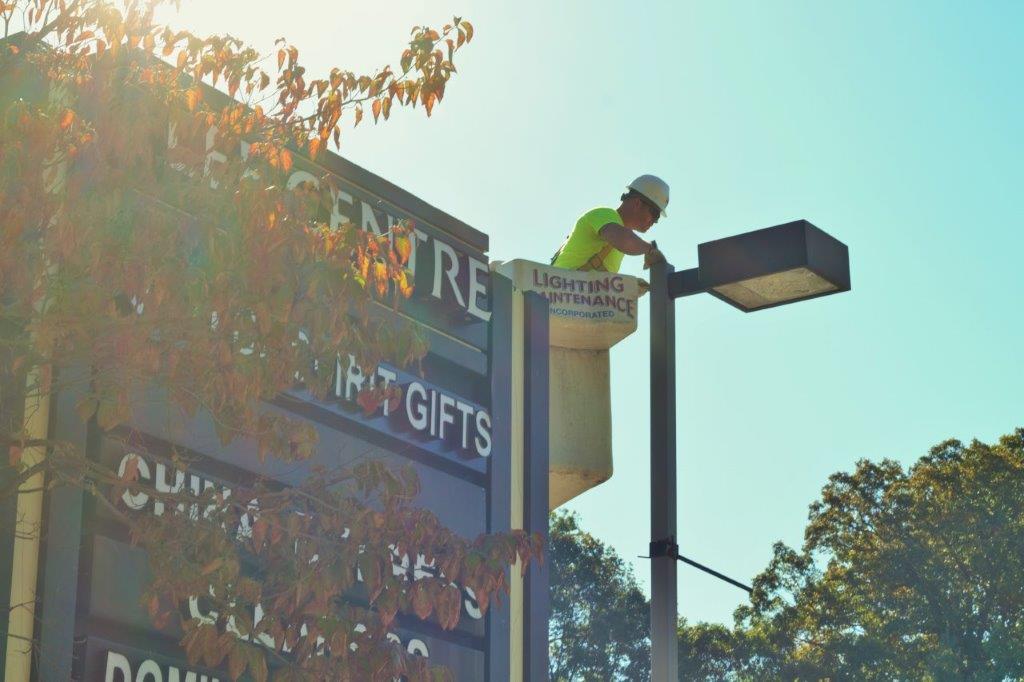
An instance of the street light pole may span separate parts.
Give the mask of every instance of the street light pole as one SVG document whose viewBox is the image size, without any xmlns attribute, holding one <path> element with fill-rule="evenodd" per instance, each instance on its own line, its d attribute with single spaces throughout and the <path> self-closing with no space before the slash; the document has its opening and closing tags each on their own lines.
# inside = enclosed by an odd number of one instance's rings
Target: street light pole
<svg viewBox="0 0 1024 682">
<path fill-rule="evenodd" d="M 652 682 L 676 682 L 678 678 L 677 605 L 676 476 L 675 346 L 674 301 L 669 292 L 668 277 L 675 269 L 662 261 L 651 267 L 650 312 L 650 420 L 651 532 L 651 610 Z"/>
<path fill-rule="evenodd" d="M 678 272 L 665 261 L 652 266 L 650 295 L 651 535 L 649 554 L 651 562 L 651 682 L 674 682 L 678 679 L 677 598 L 676 561 L 682 561 L 749 592 L 751 588 L 679 554 L 676 531 L 676 447 L 674 299 L 706 292 L 745 312 L 752 312 L 851 290 L 848 247 L 805 220 L 791 222 L 698 245 L 698 267 Z"/>
</svg>

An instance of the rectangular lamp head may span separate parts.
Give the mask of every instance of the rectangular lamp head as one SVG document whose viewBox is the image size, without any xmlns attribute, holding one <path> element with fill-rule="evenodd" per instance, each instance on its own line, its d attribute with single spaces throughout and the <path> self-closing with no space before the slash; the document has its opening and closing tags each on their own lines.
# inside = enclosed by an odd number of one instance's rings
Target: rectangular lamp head
<svg viewBox="0 0 1024 682">
<path fill-rule="evenodd" d="M 798 301 L 850 290 L 849 255 L 846 246 L 805 220 L 793 222 L 705 243 L 698 246 L 700 288 L 746 312 L 750 312 Z"/>
</svg>

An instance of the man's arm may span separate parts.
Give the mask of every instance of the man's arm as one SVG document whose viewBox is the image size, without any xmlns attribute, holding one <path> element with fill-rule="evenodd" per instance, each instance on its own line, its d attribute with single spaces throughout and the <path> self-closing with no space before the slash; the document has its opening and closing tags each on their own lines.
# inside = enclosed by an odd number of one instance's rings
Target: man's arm
<svg viewBox="0 0 1024 682">
<path fill-rule="evenodd" d="M 635 232 L 615 223 L 608 223 L 601 228 L 599 232 L 600 237 L 623 253 L 629 255 L 646 255 L 653 249 L 653 245 L 638 236 Z"/>
</svg>

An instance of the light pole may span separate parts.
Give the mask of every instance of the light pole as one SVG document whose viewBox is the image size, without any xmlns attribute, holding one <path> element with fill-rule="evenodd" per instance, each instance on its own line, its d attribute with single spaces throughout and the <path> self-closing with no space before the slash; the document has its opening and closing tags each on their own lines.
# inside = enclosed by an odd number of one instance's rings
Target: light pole
<svg viewBox="0 0 1024 682">
<path fill-rule="evenodd" d="M 655 264 L 651 271 L 650 355 L 651 469 L 651 676 L 652 682 L 674 682 L 678 680 L 677 605 L 676 563 L 679 558 L 676 528 L 676 444 L 674 299 L 699 293 L 709 293 L 746 312 L 750 312 L 850 290 L 848 248 L 807 221 L 801 220 L 698 245 L 698 267 L 678 272 L 668 263 Z"/>
</svg>

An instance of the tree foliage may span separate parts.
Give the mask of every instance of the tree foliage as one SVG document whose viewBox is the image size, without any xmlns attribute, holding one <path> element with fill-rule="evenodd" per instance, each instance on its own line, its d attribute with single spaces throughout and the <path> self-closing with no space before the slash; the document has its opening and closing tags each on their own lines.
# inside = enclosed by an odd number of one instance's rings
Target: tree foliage
<svg viewBox="0 0 1024 682">
<path fill-rule="evenodd" d="M 858 462 L 855 471 L 832 474 L 819 500 L 812 504 L 803 546 L 798 550 L 778 543 L 768 568 L 756 578 L 750 603 L 737 609 L 735 627 L 679 621 L 680 678 L 688 680 L 1024 680 L 1024 598 L 1019 587 L 1024 578 L 1024 428 L 994 443 L 944 441 L 908 468 L 892 460 Z M 646 603 L 612 614 L 593 604 L 622 604 L 620 591 L 627 573 L 608 549 L 579 529 L 573 517 L 556 518 L 551 537 L 554 621 L 559 624 L 552 649 L 552 670 L 566 671 L 554 679 L 614 679 L 624 658 L 619 647 L 628 646 L 631 662 L 646 658 L 647 640 L 636 633 L 646 626 Z M 629 633 L 613 628 L 626 622 L 635 624 Z M 604 630 L 623 640 L 609 646 Z"/>
<path fill-rule="evenodd" d="M 252 444 L 252 457 L 308 460 L 317 445 L 311 426 L 268 409 L 265 402 L 300 383 L 316 397 L 326 394 L 340 354 L 352 354 L 365 369 L 383 360 L 414 364 L 427 350 L 415 330 L 369 314 L 375 305 L 397 306 L 411 293 L 409 226 L 399 225 L 381 237 L 329 215 L 330 181 L 288 183 L 299 154 L 313 158 L 341 140 L 343 122 L 357 125 L 369 109 L 375 121 L 388 118 L 396 105 L 431 111 L 442 100 L 457 51 L 472 38 L 473 26 L 459 18 L 440 30 L 415 26 L 398 67 L 362 75 L 336 68 L 320 76 L 307 72 L 297 48 L 282 40 L 268 56 L 228 35 L 201 36 L 154 23 L 154 10 L 169 1 L 31 0 L 0 3 L 5 30 L 17 19 L 25 30 L 0 44 L 0 345 L 0 373 L 36 396 L 67 390 L 78 394 L 77 412 L 111 437 L 124 431 L 143 391 L 159 390 L 173 410 L 210 416 L 224 442 L 241 437 Z M 228 667 L 232 677 L 295 679 L 422 679 L 441 674 L 390 644 L 386 634 L 397 612 L 410 612 L 451 629 L 459 619 L 463 590 L 470 590 L 483 610 L 505 587 L 505 567 L 538 554 L 537 542 L 518 533 L 464 541 L 409 503 L 418 489 L 414 474 L 368 462 L 346 471 L 318 471 L 304 484 L 285 489 L 263 481 L 224 493 L 144 490 L 169 510 L 160 516 L 126 516 L 121 496 L 144 489 L 133 459 L 116 475 L 87 459 L 72 444 L 30 438 L 8 417 L 0 441 L 9 452 L 2 478 L 16 486 L 44 472 L 49 486 L 80 485 L 131 528 L 133 539 L 149 552 L 154 579 L 145 601 L 158 625 L 181 616 L 189 659 Z M 185 618 L 179 611 L 181 601 L 197 594 L 211 601 L 208 619 Z M 396 570 L 403 557 L 422 558 L 426 571 Z M 396 396 L 376 392 L 360 397 L 364 407 Z M 46 459 L 23 458 L 32 448 L 46 448 Z M 340 597 L 363 589 L 362 606 Z M 175 455 L 173 466 L 183 472 L 191 462 Z"/>
<path fill-rule="evenodd" d="M 649 604 L 631 571 L 615 551 L 580 528 L 578 516 L 565 513 L 551 514 L 548 554 L 551 580 L 551 609 L 549 659 L 550 679 L 555 682 L 582 681 L 645 680 L 650 678 Z"/>
<path fill-rule="evenodd" d="M 907 470 L 894 461 L 861 461 L 852 473 L 835 473 L 811 509 L 804 545 L 799 552 L 777 544 L 771 565 L 756 581 L 752 604 L 737 611 L 739 625 L 757 642 L 746 669 L 779 679 L 966 679 L 1003 680 L 1024 678 L 1024 599 L 1019 588 L 1024 571 L 1024 428 L 991 445 L 950 440 L 938 445 Z"/>
</svg>

